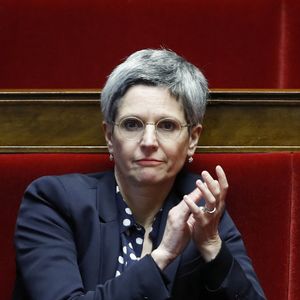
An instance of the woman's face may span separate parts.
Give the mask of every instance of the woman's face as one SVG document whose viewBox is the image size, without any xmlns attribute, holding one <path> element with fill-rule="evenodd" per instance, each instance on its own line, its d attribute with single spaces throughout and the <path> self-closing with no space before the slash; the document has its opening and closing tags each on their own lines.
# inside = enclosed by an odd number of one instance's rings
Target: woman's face
<svg viewBox="0 0 300 300">
<path fill-rule="evenodd" d="M 200 125 L 191 128 L 191 134 L 189 134 L 187 127 L 182 127 L 179 136 L 175 139 L 162 139 L 156 132 L 155 126 L 150 124 L 146 125 L 143 133 L 137 138 L 131 139 L 127 139 L 123 136 L 119 126 L 106 124 L 104 123 L 105 134 L 110 153 L 113 154 L 115 162 L 115 170 L 117 178 L 122 178 L 135 184 L 153 184 L 173 181 L 183 166 L 188 156 L 192 156 L 195 150 L 201 130 Z M 168 90 L 164 88 L 141 85 L 137 85 L 128 89 L 128 90 L 121 100 L 116 117 L 115 122 L 118 125 L 124 118 L 131 117 L 135 117 L 141 120 L 145 123 L 155 123 L 160 120 L 166 118 L 177 120 L 182 124 L 187 124 L 182 104 L 169 94 Z M 134 126 L 129 122 L 129 127 Z"/>
</svg>

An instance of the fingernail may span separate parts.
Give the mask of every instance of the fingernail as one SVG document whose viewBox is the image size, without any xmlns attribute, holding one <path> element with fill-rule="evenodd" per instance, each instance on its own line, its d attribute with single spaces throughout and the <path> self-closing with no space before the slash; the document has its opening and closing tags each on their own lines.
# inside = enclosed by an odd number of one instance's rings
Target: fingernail
<svg viewBox="0 0 300 300">
<path fill-rule="evenodd" d="M 198 180 L 197 183 L 199 186 L 203 186 L 205 184 L 200 180 Z"/>
<path fill-rule="evenodd" d="M 207 171 L 204 171 L 201 173 L 202 177 L 206 177 L 208 173 Z"/>
</svg>

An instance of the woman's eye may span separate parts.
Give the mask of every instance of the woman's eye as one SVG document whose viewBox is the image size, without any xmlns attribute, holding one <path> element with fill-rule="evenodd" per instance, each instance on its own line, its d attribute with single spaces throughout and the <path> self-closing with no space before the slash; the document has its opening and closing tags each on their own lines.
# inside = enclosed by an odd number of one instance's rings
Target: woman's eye
<svg viewBox="0 0 300 300">
<path fill-rule="evenodd" d="M 123 128 L 129 131 L 137 130 L 141 130 L 139 129 L 143 128 L 143 124 L 140 120 L 134 119 L 127 119 L 122 122 L 122 128 Z"/>
<path fill-rule="evenodd" d="M 176 121 L 172 120 L 161 120 L 158 124 L 158 126 L 157 124 L 158 129 L 166 131 L 174 131 L 178 129 L 178 125 Z"/>
</svg>

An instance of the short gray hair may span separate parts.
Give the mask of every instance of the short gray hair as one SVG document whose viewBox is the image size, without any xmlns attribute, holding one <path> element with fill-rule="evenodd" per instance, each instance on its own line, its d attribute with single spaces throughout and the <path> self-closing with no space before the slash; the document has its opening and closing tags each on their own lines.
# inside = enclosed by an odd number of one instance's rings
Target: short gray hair
<svg viewBox="0 0 300 300">
<path fill-rule="evenodd" d="M 208 94 L 207 82 L 204 76 L 198 68 L 171 50 L 161 49 L 156 50 L 150 49 L 144 49 L 136 52 L 132 54 L 122 63 L 116 67 L 110 75 L 101 93 L 101 107 L 104 120 L 108 123 L 112 123 L 115 119 L 121 98 L 125 95 L 126 91 L 132 86 L 140 84 L 162 87 L 166 87 L 172 96 L 182 103 L 184 109 L 187 122 L 194 125 L 202 123 L 205 111 Z"/>
</svg>

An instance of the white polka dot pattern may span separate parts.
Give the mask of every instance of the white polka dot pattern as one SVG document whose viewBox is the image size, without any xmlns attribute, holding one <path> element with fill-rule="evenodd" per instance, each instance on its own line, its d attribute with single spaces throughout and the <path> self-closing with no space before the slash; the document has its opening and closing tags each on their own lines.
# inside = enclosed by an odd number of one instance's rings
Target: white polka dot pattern
<svg viewBox="0 0 300 300">
<path fill-rule="evenodd" d="M 125 211 L 128 215 L 132 215 L 132 213 L 131 209 L 127 207 L 126 209 L 125 207 Z"/>
<path fill-rule="evenodd" d="M 134 263 L 140 259 L 142 251 L 144 241 L 145 229 L 139 224 L 135 220 L 131 210 L 127 205 L 123 199 L 118 187 L 116 187 L 116 199 L 118 208 L 120 224 L 120 232 L 121 244 L 120 253 L 118 257 L 118 261 L 117 270 L 114 277 L 120 276 L 124 272 L 126 267 Z M 151 230 L 150 237 L 152 240 L 154 236 L 153 232 L 157 226 L 158 229 L 159 222 L 156 221 L 157 217 L 153 220 L 153 224 L 154 230 L 152 227 Z M 161 209 L 158 214 L 161 215 Z"/>
<path fill-rule="evenodd" d="M 136 242 L 138 245 L 142 245 L 143 243 L 143 239 L 139 237 L 137 237 L 136 240 Z"/>
<path fill-rule="evenodd" d="M 128 219 L 124 219 L 123 221 L 123 225 L 126 226 L 130 226 L 131 225 L 131 221 Z"/>
<path fill-rule="evenodd" d="M 130 257 L 132 260 L 136 260 L 137 258 L 135 254 L 133 252 L 132 254 L 131 252 Z"/>
</svg>

